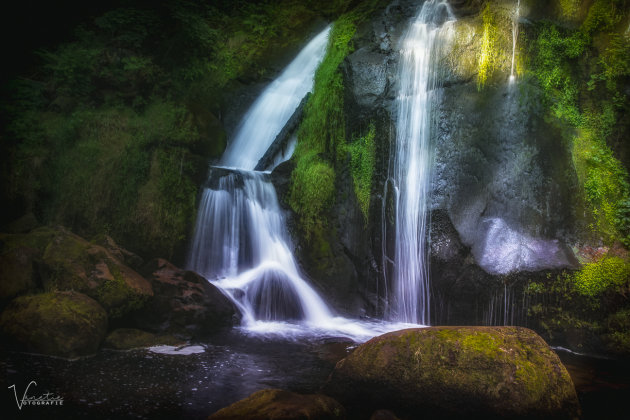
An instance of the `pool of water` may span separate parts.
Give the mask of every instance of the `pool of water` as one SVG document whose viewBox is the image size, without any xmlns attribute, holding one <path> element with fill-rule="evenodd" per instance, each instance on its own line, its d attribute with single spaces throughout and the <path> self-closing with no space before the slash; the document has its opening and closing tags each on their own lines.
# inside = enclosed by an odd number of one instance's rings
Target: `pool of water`
<svg viewBox="0 0 630 420">
<path fill-rule="evenodd" d="M 44 356 L 0 351 L 0 390 L 3 419 L 87 418 L 92 419 L 127 418 L 132 419 L 179 418 L 202 419 L 221 408 L 264 388 L 280 388 L 303 393 L 318 392 L 337 362 L 358 345 L 349 338 L 299 335 L 295 336 L 259 336 L 245 330 L 235 330 L 212 338 L 212 342 L 194 343 L 184 348 L 160 347 L 127 351 L 102 350 L 92 357 L 72 361 Z M 623 362 L 574 354 L 558 348 L 557 352 L 573 378 L 583 411 L 583 419 L 626 419 L 626 403 L 630 398 L 630 365 Z M 20 410 L 15 398 L 13 384 L 20 399 L 31 381 L 36 381 L 29 388 L 27 395 L 36 397 L 48 393 L 63 398 L 63 405 L 39 406 L 24 405 Z"/>
<path fill-rule="evenodd" d="M 304 393 L 316 392 L 324 382 L 337 361 L 345 356 L 356 343 L 344 338 L 303 338 L 299 340 L 278 337 L 262 338 L 235 331 L 214 338 L 211 343 L 198 343 L 183 349 L 164 347 L 126 351 L 104 350 L 92 357 L 71 361 L 56 358 L 18 353 L 0 353 L 0 387 L 2 395 L 3 418 L 117 418 L 182 418 L 200 419 L 263 388 L 281 388 Z M 63 406 L 23 406 L 19 410 L 15 398 L 13 384 L 20 399 L 31 380 L 37 382 L 29 387 L 28 396 L 38 396 L 49 392 L 63 398 Z"/>
</svg>

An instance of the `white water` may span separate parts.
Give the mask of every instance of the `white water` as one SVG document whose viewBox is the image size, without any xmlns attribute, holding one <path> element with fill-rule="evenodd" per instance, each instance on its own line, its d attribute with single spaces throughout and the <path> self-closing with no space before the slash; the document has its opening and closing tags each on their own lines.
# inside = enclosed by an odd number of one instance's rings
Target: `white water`
<svg viewBox="0 0 630 420">
<path fill-rule="evenodd" d="M 229 144 L 221 160 L 221 166 L 253 170 L 261 158 L 290 118 L 304 96 L 312 90 L 314 74 L 324 56 L 331 27 L 329 26 L 306 45 L 306 46 L 282 73 L 279 77 L 268 86 L 246 113 L 241 122 L 233 139 Z"/>
<path fill-rule="evenodd" d="M 510 83 L 513 83 L 515 79 L 514 67 L 515 61 L 515 53 L 519 30 L 518 22 L 520 14 L 520 0 L 517 0 L 517 4 L 512 20 L 512 37 L 513 45 L 511 63 L 511 68 L 510 75 L 509 79 Z"/>
<path fill-rule="evenodd" d="M 247 112 L 221 160 L 222 168 L 211 170 L 209 185 L 203 192 L 187 266 L 207 278 L 234 302 L 243 315 L 242 328 L 253 334 L 269 334 L 287 336 L 335 335 L 364 340 L 384 332 L 404 328 L 411 325 L 351 320 L 335 316 L 323 300 L 301 275 L 294 256 L 274 187 L 268 180 L 268 174 L 252 170 L 298 106 L 303 96 L 312 89 L 314 73 L 325 52 L 330 26 L 311 41 L 281 75 L 261 95 Z M 279 161 L 289 156 L 279 156 Z"/>
<path fill-rule="evenodd" d="M 437 57 L 452 35 L 451 27 L 455 19 L 449 5 L 444 1 L 429 0 L 425 2 L 420 12 L 402 41 L 400 75 L 400 90 L 398 98 L 398 115 L 396 144 L 390 169 L 390 181 L 393 186 L 396 214 L 395 253 L 391 259 L 394 263 L 391 282 L 393 290 L 389 307 L 389 318 L 401 322 L 428 324 L 430 319 L 429 276 L 426 260 L 427 221 L 426 212 L 431 172 L 431 152 L 430 145 L 431 121 L 431 104 L 437 77 Z"/>
</svg>

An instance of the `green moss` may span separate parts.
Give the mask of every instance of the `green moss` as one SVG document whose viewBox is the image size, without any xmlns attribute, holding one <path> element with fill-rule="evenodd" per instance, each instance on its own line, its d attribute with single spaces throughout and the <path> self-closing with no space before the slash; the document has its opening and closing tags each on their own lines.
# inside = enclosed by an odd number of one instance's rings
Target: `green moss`
<svg viewBox="0 0 630 420">
<path fill-rule="evenodd" d="M 306 238 L 310 237 L 316 228 L 321 227 L 326 219 L 326 215 L 334 202 L 335 176 L 335 168 L 343 162 L 346 150 L 346 138 L 344 110 L 344 93 L 343 78 L 340 66 L 345 57 L 353 51 L 352 39 L 355 33 L 357 25 L 369 16 L 382 2 L 378 0 L 360 3 L 355 9 L 337 19 L 331 30 L 326 54 L 315 75 L 313 92 L 305 108 L 303 120 L 298 131 L 298 143 L 293 158 L 297 165 L 292 175 L 289 203 L 299 217 L 299 225 Z M 359 182 L 363 201 L 369 200 L 365 193 L 367 180 L 366 174 Z M 366 173 L 369 157 L 366 153 Z"/>
<path fill-rule="evenodd" d="M 308 240 L 315 229 L 320 230 L 325 219 L 323 216 L 330 207 L 334 201 L 334 196 L 335 174 L 333 169 L 325 162 L 321 160 L 316 156 L 311 156 L 311 159 L 300 159 L 293 173 L 291 193 L 291 204 L 293 209 L 300 217 L 302 228 Z"/>
<path fill-rule="evenodd" d="M 627 284 L 630 280 L 630 262 L 618 257 L 610 256 L 598 261 L 584 265 L 573 277 L 577 291 L 582 295 L 595 297 L 613 288 L 618 288 Z"/>
<path fill-rule="evenodd" d="M 82 294 L 73 292 L 54 292 L 16 298 L 0 316 L 0 328 L 9 341 L 24 350 L 34 352 L 65 357 L 74 357 L 94 353 L 97 349 L 106 332 L 107 326 L 107 316 L 104 310 L 92 299 Z"/>
<path fill-rule="evenodd" d="M 89 292 L 106 310 L 110 319 L 117 319 L 132 311 L 141 309 L 147 301 L 149 296 L 138 292 L 129 285 L 116 265 L 112 264 L 106 264 L 114 279 L 104 279 L 100 286 L 93 291 Z"/>
<path fill-rule="evenodd" d="M 353 179 L 354 190 L 366 223 L 368 223 L 372 185 L 374 173 L 376 156 L 375 155 L 376 150 L 375 139 L 375 128 L 374 124 L 370 124 L 368 131 L 365 135 L 357 139 L 348 145 L 348 149 L 351 157 L 351 171 Z"/>
<path fill-rule="evenodd" d="M 479 91 L 484 86 L 488 79 L 489 75 L 493 72 L 498 55 L 497 48 L 497 34 L 498 30 L 495 21 L 496 17 L 489 3 L 487 3 L 482 13 L 483 25 L 483 29 L 481 47 L 479 53 L 478 64 L 477 87 Z"/>
</svg>

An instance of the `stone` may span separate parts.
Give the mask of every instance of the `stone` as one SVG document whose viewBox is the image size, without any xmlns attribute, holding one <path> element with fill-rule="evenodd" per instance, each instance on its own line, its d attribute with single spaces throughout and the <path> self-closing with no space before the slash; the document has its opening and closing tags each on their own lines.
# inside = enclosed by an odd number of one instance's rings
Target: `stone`
<svg viewBox="0 0 630 420">
<path fill-rule="evenodd" d="M 304 395 L 278 389 L 265 389 L 254 393 L 248 397 L 218 411 L 210 416 L 209 420 L 293 420 L 303 419 L 314 420 L 345 419 L 345 410 L 338 402 L 327 396 L 316 394 Z"/>
<path fill-rule="evenodd" d="M 13 300 L 2 313 L 0 317 L 0 331 L 10 347 L 24 351 L 68 358 L 74 358 L 95 353 L 106 334 L 108 322 L 105 310 L 93 299 L 81 293 L 68 291 L 64 292 L 52 292 L 29 296 L 22 296 Z"/>
<path fill-rule="evenodd" d="M 376 409 L 388 409 L 403 417 L 421 413 L 428 418 L 463 418 L 467 417 L 514 418 L 575 418 L 580 415 L 580 409 L 574 386 L 567 371 L 551 348 L 534 331 L 519 327 L 430 327 L 397 331 L 377 337 L 360 346 L 346 358 L 338 362 L 322 391 L 341 402 L 351 414 L 365 418 Z"/>
<path fill-rule="evenodd" d="M 154 294 L 145 307 L 133 314 L 133 323 L 139 328 L 161 333 L 168 333 L 187 338 L 203 336 L 237 324 L 240 319 L 240 314 L 232 302 L 217 288 L 200 275 L 191 271 L 180 269 L 164 259 L 156 259 L 149 262 L 142 270 L 143 274 L 150 280 Z"/>
<path fill-rule="evenodd" d="M 74 290 L 82 292 L 98 301 L 107 312 L 110 318 L 120 318 L 130 312 L 141 308 L 147 300 L 153 293 L 150 283 L 134 270 L 123 263 L 111 252 L 103 247 L 89 242 L 63 228 L 57 228 L 53 237 L 46 247 L 42 258 L 50 273 L 44 282 L 44 287 L 48 289 L 65 290 Z"/>
<path fill-rule="evenodd" d="M 119 350 L 128 350 L 138 348 L 143 348 L 160 345 L 180 346 L 186 344 L 185 342 L 169 335 L 158 335 L 137 329 L 129 328 L 119 328 L 109 333 L 103 344 L 103 347 Z"/>
</svg>

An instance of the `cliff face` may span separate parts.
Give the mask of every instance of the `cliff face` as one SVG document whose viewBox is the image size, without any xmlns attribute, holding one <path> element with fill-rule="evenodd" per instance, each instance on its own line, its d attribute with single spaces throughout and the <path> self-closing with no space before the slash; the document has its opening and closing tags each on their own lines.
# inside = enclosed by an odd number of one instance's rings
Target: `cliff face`
<svg viewBox="0 0 630 420">
<path fill-rule="evenodd" d="M 525 302 L 543 298 L 530 293 L 528 284 L 542 284 L 546 294 L 554 281 L 566 280 L 583 263 L 600 261 L 586 250 L 599 247 L 605 252 L 619 248 L 628 228 L 617 216 L 606 220 L 607 205 L 615 208 L 613 214 L 624 215 L 627 173 L 621 164 L 626 151 L 615 139 L 627 132 L 622 122 L 627 111 L 628 74 L 618 71 L 613 92 L 610 83 L 600 82 L 616 38 L 623 35 L 629 18 L 623 2 L 606 2 L 609 23 L 591 23 L 604 6 L 598 2 L 576 2 L 572 10 L 562 2 L 523 1 L 520 6 L 514 64 L 512 71 L 513 29 L 516 1 L 460 1 L 451 3 L 457 21 L 453 24 L 450 42 L 439 57 L 439 87 L 433 91 L 433 173 L 430 206 L 430 255 L 432 298 L 432 323 L 537 323 L 540 319 L 528 316 Z M 317 239 L 305 238 L 300 211 L 292 224 L 304 270 L 341 311 L 382 315 L 387 291 L 392 287 L 383 281 L 384 254 L 392 245 L 383 241 L 383 233 L 392 233 L 395 225 L 385 193 L 392 145 L 396 137 L 396 97 L 398 93 L 400 40 L 419 8 L 417 2 L 399 0 L 377 9 L 356 25 L 349 51 L 337 69 L 342 76 L 345 148 L 337 147 L 337 156 L 328 159 L 335 172 L 335 194 L 333 203 L 324 213 L 328 219 Z M 362 207 L 353 149 L 363 147 L 371 132 L 374 144 L 368 212 Z M 604 99 L 614 93 L 625 105 L 613 105 L 615 121 L 602 132 L 598 127 L 609 104 Z M 602 165 L 589 157 L 598 154 L 613 159 Z M 606 166 L 619 175 L 603 181 Z M 600 188 L 600 200 L 591 193 L 593 188 Z M 588 156 L 580 153 L 583 147 L 591 148 Z"/>
</svg>

